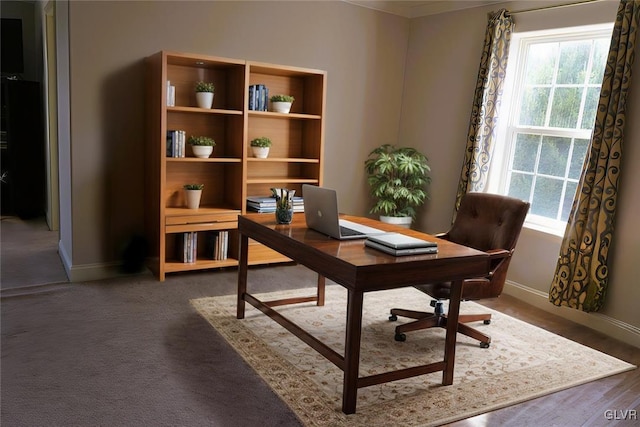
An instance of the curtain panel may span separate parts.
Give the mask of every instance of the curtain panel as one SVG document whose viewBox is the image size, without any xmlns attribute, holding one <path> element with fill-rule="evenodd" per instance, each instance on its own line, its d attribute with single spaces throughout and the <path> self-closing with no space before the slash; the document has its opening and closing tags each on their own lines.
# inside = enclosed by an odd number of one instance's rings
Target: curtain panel
<svg viewBox="0 0 640 427">
<path fill-rule="evenodd" d="M 465 193 L 475 191 L 482 191 L 486 185 L 490 160 L 492 155 L 500 105 L 504 85 L 511 35 L 513 28 L 513 19 L 505 9 L 490 14 L 484 42 L 473 103 L 463 163 L 455 203 L 454 218 L 459 208 L 461 198 Z"/>
<path fill-rule="evenodd" d="M 599 310 L 604 303 L 608 284 L 609 270 L 607 266 L 609 251 L 613 238 L 617 196 L 622 155 L 623 133 L 626 120 L 626 101 L 631 81 L 640 10 L 640 0 L 622 0 L 619 5 L 603 80 L 596 118 L 589 149 L 573 203 L 560 251 L 555 273 L 550 288 L 549 299 L 554 305 L 565 306 L 588 312 Z"/>
</svg>

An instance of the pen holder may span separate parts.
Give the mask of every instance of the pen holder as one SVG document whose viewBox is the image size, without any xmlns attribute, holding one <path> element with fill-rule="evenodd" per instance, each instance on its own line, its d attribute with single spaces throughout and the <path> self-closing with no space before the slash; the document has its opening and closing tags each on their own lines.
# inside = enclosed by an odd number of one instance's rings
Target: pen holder
<svg viewBox="0 0 640 427">
<path fill-rule="evenodd" d="M 293 214 L 293 208 L 291 207 L 283 207 L 277 206 L 276 209 L 275 215 L 277 224 L 289 224 L 292 222 Z"/>
</svg>

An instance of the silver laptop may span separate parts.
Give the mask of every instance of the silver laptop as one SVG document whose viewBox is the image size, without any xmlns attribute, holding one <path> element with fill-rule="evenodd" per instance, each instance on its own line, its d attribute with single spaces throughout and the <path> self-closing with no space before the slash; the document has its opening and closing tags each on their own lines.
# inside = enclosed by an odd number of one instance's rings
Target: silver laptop
<svg viewBox="0 0 640 427">
<path fill-rule="evenodd" d="M 313 229 L 336 239 L 342 240 L 353 239 L 362 239 L 371 235 L 384 233 L 384 231 L 339 218 L 337 200 L 337 195 L 336 190 L 305 184 L 302 187 L 304 210 L 307 227 Z"/>
</svg>

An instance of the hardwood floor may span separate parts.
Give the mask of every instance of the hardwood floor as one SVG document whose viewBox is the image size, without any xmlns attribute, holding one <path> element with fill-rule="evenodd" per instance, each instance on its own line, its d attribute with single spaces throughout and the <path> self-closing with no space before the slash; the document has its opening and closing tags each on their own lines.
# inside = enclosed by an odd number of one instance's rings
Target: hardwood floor
<svg viewBox="0 0 640 427">
<path fill-rule="evenodd" d="M 640 368 L 631 371 L 595 381 L 509 407 L 450 424 L 455 427 L 492 426 L 609 426 L 614 425 L 627 426 L 640 426 Z M 495 300 L 480 302 L 481 304 L 514 317 L 638 366 L 640 366 L 640 349 L 606 336 L 583 326 L 546 312 L 508 295 L 503 295 Z"/>
</svg>

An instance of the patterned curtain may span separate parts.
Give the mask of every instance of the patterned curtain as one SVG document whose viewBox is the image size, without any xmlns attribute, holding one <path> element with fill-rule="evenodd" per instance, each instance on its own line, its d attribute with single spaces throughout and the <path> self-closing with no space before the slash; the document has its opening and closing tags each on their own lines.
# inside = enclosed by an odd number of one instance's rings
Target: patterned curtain
<svg viewBox="0 0 640 427">
<path fill-rule="evenodd" d="M 492 154 L 500 104 L 504 84 L 509 48 L 513 26 L 513 19 L 504 8 L 490 15 L 479 70 L 470 122 L 463 164 L 455 204 L 455 212 L 459 210 L 460 200 L 465 193 L 473 191 L 482 191 L 487 181 L 487 174 Z"/>
<path fill-rule="evenodd" d="M 626 120 L 625 107 L 631 80 L 635 44 L 640 16 L 640 0 L 622 0 L 619 5 L 608 57 L 590 146 L 567 225 L 548 299 L 557 306 L 566 306 L 588 312 L 600 310 L 604 302 L 608 281 L 608 253 L 613 238 L 614 224 L 623 140 L 623 132 Z"/>
</svg>

